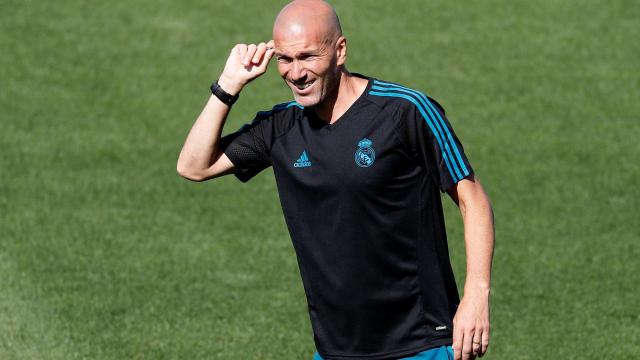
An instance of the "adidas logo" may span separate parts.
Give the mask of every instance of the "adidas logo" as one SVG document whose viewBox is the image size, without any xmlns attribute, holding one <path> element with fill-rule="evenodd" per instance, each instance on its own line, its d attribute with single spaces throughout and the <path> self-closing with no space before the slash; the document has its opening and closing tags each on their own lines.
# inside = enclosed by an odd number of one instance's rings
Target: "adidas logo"
<svg viewBox="0 0 640 360">
<path fill-rule="evenodd" d="M 306 153 L 306 149 L 301 155 L 297 161 L 292 165 L 297 168 L 308 167 L 312 165 Z"/>
</svg>

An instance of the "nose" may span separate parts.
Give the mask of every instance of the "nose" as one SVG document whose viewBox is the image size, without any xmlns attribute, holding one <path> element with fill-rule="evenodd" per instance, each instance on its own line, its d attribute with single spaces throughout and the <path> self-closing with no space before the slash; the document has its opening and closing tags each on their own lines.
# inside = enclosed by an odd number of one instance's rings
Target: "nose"
<svg viewBox="0 0 640 360">
<path fill-rule="evenodd" d="M 291 73 L 290 78 L 291 76 L 291 80 L 296 81 L 303 79 L 306 75 L 306 68 L 305 70 L 300 61 L 294 60 L 292 63 Z"/>
</svg>

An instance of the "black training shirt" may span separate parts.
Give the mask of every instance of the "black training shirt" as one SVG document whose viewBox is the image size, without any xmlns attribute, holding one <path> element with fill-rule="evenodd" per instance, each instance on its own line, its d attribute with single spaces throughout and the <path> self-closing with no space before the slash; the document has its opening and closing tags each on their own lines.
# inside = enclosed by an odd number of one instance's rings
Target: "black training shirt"
<svg viewBox="0 0 640 360">
<path fill-rule="evenodd" d="M 339 120 L 330 125 L 318 118 L 313 111 L 293 102 L 277 105 L 271 111 L 259 112 L 252 123 L 221 139 L 221 147 L 234 165 L 237 178 L 245 182 L 269 166 L 273 166 L 282 208 L 295 250 L 306 295 L 316 346 L 324 359 L 385 359 L 402 357 L 452 342 L 452 321 L 459 299 L 449 260 L 440 193 L 472 173 L 462 147 L 438 103 L 419 92 L 398 85 L 367 78 L 369 82 L 364 92 Z"/>
</svg>

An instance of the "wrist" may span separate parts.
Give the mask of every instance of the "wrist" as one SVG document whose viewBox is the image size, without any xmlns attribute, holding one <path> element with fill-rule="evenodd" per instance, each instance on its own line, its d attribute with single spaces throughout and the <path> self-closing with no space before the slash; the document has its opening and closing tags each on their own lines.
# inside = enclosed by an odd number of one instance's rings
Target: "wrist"
<svg viewBox="0 0 640 360">
<path fill-rule="evenodd" d="M 237 101 L 239 97 L 239 92 L 234 95 L 229 93 L 220 85 L 218 80 L 211 84 L 210 90 L 215 97 L 221 102 L 225 104 L 230 107 Z"/>
<path fill-rule="evenodd" d="M 490 292 L 490 286 L 489 282 L 483 281 L 466 281 L 464 288 L 464 294 L 472 294 L 480 296 L 489 296 Z"/>
<path fill-rule="evenodd" d="M 234 81 L 223 74 L 222 74 L 218 80 L 218 84 L 224 91 L 233 96 L 238 95 L 241 91 L 244 85 L 244 84 L 239 83 L 236 81 Z"/>
<path fill-rule="evenodd" d="M 469 295 L 475 297 L 487 297 L 488 299 L 490 292 L 491 294 L 491 290 L 488 284 L 487 285 L 481 284 L 465 284 L 464 289 L 464 296 L 465 296 Z"/>
</svg>

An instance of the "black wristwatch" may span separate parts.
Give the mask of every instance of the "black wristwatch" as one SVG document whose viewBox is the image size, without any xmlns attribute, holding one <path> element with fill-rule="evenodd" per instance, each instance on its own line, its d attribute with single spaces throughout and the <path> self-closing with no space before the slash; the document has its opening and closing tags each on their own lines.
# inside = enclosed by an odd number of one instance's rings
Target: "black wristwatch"
<svg viewBox="0 0 640 360">
<path fill-rule="evenodd" d="M 213 82 L 210 88 L 213 95 L 214 95 L 221 101 L 226 104 L 230 107 L 236 102 L 239 97 L 239 94 L 233 96 L 225 91 L 225 90 L 221 88 L 217 81 Z"/>
</svg>

